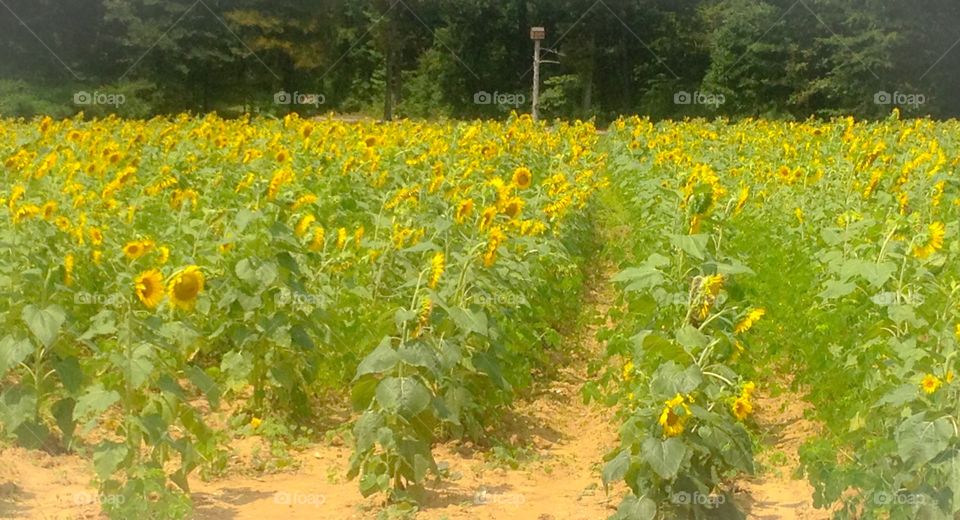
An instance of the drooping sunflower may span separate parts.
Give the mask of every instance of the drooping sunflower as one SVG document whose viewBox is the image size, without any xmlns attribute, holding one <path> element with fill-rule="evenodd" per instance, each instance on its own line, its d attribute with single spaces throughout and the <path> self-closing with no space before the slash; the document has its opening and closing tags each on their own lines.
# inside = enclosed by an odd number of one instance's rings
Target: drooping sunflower
<svg viewBox="0 0 960 520">
<path fill-rule="evenodd" d="M 164 294 L 163 277 L 159 270 L 152 269 L 139 275 L 135 280 L 134 286 L 136 295 L 143 305 L 150 309 L 154 309 L 159 305 L 163 298 Z"/>
<path fill-rule="evenodd" d="M 664 437 L 674 437 L 679 435 L 684 431 L 686 422 L 691 414 L 691 412 L 682 395 L 678 394 L 675 397 L 665 402 L 664 407 L 659 417 L 658 422 L 663 430 Z"/>
<path fill-rule="evenodd" d="M 431 270 L 429 282 L 429 286 L 432 290 L 436 288 L 443 274 L 445 267 L 445 257 L 443 252 L 437 252 L 431 259 Z"/>
<path fill-rule="evenodd" d="M 742 421 L 753 412 L 753 405 L 750 403 L 749 394 L 744 394 L 734 400 L 731 406 L 732 413 L 738 420 Z"/>
<path fill-rule="evenodd" d="M 295 235 L 298 237 L 302 237 L 306 235 L 309 230 L 311 225 L 317 220 L 312 214 L 308 214 L 303 217 L 299 221 L 295 228 Z"/>
<path fill-rule="evenodd" d="M 512 178 L 512 182 L 517 188 L 526 189 L 530 187 L 532 183 L 532 173 L 528 168 L 521 166 L 515 170 Z"/>
<path fill-rule="evenodd" d="M 514 219 L 520 214 L 522 210 L 524 205 L 524 201 L 517 197 L 513 197 L 508 200 L 504 206 L 503 213 L 512 219 Z"/>
<path fill-rule="evenodd" d="M 762 308 L 758 308 L 756 309 L 752 309 L 735 327 L 735 333 L 740 334 L 747 332 L 765 315 L 766 311 Z"/>
<path fill-rule="evenodd" d="M 170 280 L 167 287 L 167 294 L 174 306 L 186 310 L 192 309 L 200 293 L 203 291 L 205 279 L 203 274 L 198 266 L 193 265 L 185 268 L 173 275 Z"/>
<path fill-rule="evenodd" d="M 925 259 L 941 249 L 944 245 L 945 227 L 943 223 L 938 221 L 929 225 L 928 230 L 928 238 L 924 244 L 915 246 L 913 250 L 913 255 L 920 259 Z"/>
<path fill-rule="evenodd" d="M 455 219 L 458 224 L 462 224 L 471 214 L 474 206 L 474 203 L 472 199 L 465 199 L 467 200 L 460 201 L 457 207 L 455 215 Z"/>
</svg>

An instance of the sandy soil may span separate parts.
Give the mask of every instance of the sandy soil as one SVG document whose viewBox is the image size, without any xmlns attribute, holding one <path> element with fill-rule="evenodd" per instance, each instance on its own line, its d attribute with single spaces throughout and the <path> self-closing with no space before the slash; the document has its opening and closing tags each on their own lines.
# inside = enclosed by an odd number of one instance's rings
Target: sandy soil
<svg viewBox="0 0 960 520">
<path fill-rule="evenodd" d="M 786 391 L 774 397 L 761 391 L 756 398 L 754 419 L 761 430 L 764 449 L 759 453 L 757 459 L 758 475 L 737 483 L 738 502 L 750 519 L 763 520 L 785 519 L 824 520 L 831 518 L 829 511 L 813 508 L 813 487 L 805 480 L 792 478 L 799 465 L 798 449 L 806 439 L 818 435 L 818 425 L 804 418 L 804 413 L 811 405 L 798 393 Z"/>
</svg>

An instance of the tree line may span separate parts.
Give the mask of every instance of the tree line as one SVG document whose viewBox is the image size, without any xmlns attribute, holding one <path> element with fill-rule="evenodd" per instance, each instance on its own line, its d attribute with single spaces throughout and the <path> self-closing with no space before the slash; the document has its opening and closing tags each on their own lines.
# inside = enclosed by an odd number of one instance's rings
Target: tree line
<svg viewBox="0 0 960 520">
<path fill-rule="evenodd" d="M 0 114 L 18 116 L 48 113 L 56 115 L 117 113 L 140 117 L 161 113 L 217 111 L 228 115 L 249 112 L 357 113 L 388 117 L 495 117 L 530 109 L 532 48 L 530 26 L 546 27 L 541 112 L 547 117 L 612 119 L 621 114 L 642 114 L 655 118 L 697 116 L 802 118 L 851 114 L 860 117 L 884 117 L 895 105 L 908 114 L 947 118 L 960 114 L 958 83 L 960 64 L 960 3 L 951 0 L 422 0 L 6 0 L 0 8 Z"/>
</svg>

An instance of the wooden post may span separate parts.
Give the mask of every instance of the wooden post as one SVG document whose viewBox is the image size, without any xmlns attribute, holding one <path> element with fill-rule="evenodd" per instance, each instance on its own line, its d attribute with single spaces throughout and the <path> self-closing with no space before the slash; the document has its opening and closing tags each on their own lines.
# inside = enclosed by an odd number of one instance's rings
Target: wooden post
<svg viewBox="0 0 960 520">
<path fill-rule="evenodd" d="M 531 38 L 534 42 L 533 84 L 532 99 L 531 115 L 534 122 L 539 121 L 539 102 L 541 51 L 541 42 L 545 37 L 545 29 L 542 27 L 533 27 L 531 30 Z"/>
</svg>

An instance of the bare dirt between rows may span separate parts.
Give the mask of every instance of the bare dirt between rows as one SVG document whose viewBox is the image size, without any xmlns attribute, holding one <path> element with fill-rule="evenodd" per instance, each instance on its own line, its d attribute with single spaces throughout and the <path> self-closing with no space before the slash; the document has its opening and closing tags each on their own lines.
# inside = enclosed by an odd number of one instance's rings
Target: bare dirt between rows
<svg viewBox="0 0 960 520">
<path fill-rule="evenodd" d="M 756 400 L 754 419 L 760 429 L 762 448 L 757 457 L 757 476 L 738 481 L 735 485 L 738 503 L 749 519 L 762 520 L 786 519 L 825 520 L 831 517 L 829 511 L 815 508 L 813 504 L 813 488 L 806 480 L 793 478 L 799 464 L 798 450 L 805 440 L 818 434 L 819 425 L 804 418 L 805 411 L 812 406 L 797 392 L 787 390 L 773 397 L 769 392 L 760 391 Z"/>
</svg>

